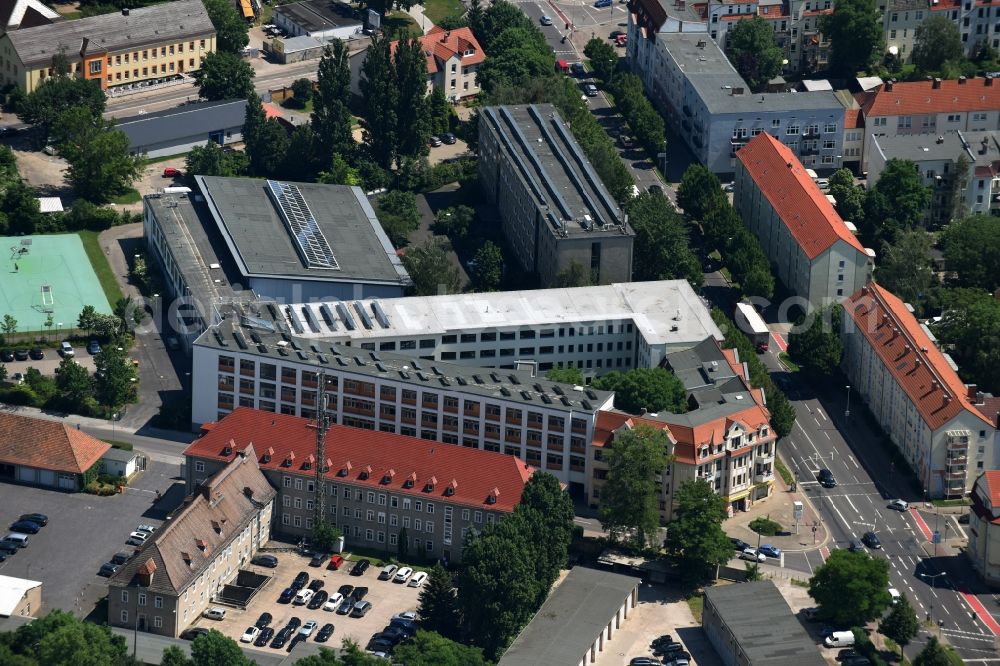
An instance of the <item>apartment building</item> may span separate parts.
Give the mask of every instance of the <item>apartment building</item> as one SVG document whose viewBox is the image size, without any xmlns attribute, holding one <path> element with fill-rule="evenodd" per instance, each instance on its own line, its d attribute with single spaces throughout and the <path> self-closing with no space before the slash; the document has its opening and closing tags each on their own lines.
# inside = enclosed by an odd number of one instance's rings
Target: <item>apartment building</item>
<svg viewBox="0 0 1000 666">
<path fill-rule="evenodd" d="M 479 66 L 485 59 L 485 54 L 469 27 L 447 30 L 435 25 L 428 33 L 419 38 L 427 59 L 428 94 L 436 89 L 441 91 L 447 98 L 454 102 L 476 96 L 480 90 L 476 75 Z M 393 42 L 391 46 L 393 50 L 398 42 Z"/>
<path fill-rule="evenodd" d="M 716 43 L 701 33 L 672 33 L 654 34 L 642 30 L 635 39 L 649 44 L 633 45 L 631 36 L 628 47 L 630 63 L 643 80 L 647 94 L 678 134 L 683 137 L 697 159 L 715 173 L 726 176 L 734 173 L 737 165 L 736 152 L 751 139 L 761 133 L 769 133 L 781 140 L 804 165 L 815 170 L 834 170 L 842 167 L 845 108 L 833 91 L 752 93 Z M 649 57 L 632 56 L 633 50 L 649 53 Z"/>
<path fill-rule="evenodd" d="M 919 134 L 874 137 L 869 162 L 868 186 L 872 187 L 877 183 L 888 161 L 892 159 L 911 160 L 916 166 L 924 185 L 932 189 L 932 200 L 926 212 L 926 221 L 932 228 L 946 224 L 952 219 L 969 214 L 1000 214 L 1000 131 L 980 130 L 967 132 L 955 131 L 939 135 Z"/>
<path fill-rule="evenodd" d="M 916 30 L 926 18 L 933 16 L 934 5 L 928 0 L 883 0 L 878 3 L 882 18 L 886 49 L 887 53 L 897 56 L 905 62 L 909 59 L 912 53 Z"/>
<path fill-rule="evenodd" d="M 588 378 L 610 370 L 627 370 L 637 367 L 657 367 L 668 352 L 689 348 L 707 338 L 724 339 L 705 304 L 684 279 L 587 287 L 347 301 L 323 301 L 283 306 L 276 304 L 256 304 L 257 311 L 272 312 L 282 328 L 305 341 L 348 345 L 371 351 L 397 352 L 430 361 L 457 361 L 463 365 L 512 369 L 529 363 L 544 372 L 558 365 L 577 368 Z"/>
<path fill-rule="evenodd" d="M 348 546 L 397 552 L 400 538 L 406 538 L 409 553 L 422 553 L 429 558 L 459 562 L 466 533 L 479 530 L 512 512 L 535 469 L 513 456 L 454 446 L 386 432 L 375 432 L 333 424 L 325 437 L 326 469 L 324 476 L 326 521 L 341 530 Z M 187 485 L 193 487 L 247 451 L 255 451 L 263 474 L 276 490 L 273 531 L 288 542 L 310 537 L 316 517 L 317 477 L 315 420 L 240 407 L 217 422 L 203 425 L 202 435 L 185 450 Z"/>
<path fill-rule="evenodd" d="M 749 228 L 760 241 L 779 278 L 789 290 L 804 300 L 802 309 L 823 308 L 853 294 L 870 280 L 874 265 L 874 251 L 863 247 L 789 148 L 768 133 L 762 133 L 737 152 L 738 165 L 734 186 L 734 206 Z"/>
<path fill-rule="evenodd" d="M 126 564 L 108 581 L 108 623 L 114 626 L 166 636 L 175 637 L 207 608 L 270 537 L 271 519 L 276 491 L 268 482 L 257 463 L 257 456 L 251 443 L 247 445 L 195 485 L 188 485 L 189 496 L 178 511 L 156 531 Z"/>
<path fill-rule="evenodd" d="M 997 467 L 996 421 L 984 413 L 983 396 L 974 387 L 963 383 L 952 360 L 939 350 L 929 329 L 915 319 L 909 306 L 876 283 L 864 286 L 845 303 L 844 368 L 854 394 L 860 397 L 912 467 L 926 494 L 932 498 L 960 498 L 967 494 L 980 474 Z"/>
<path fill-rule="evenodd" d="M 968 530 L 968 547 L 966 551 L 974 569 L 989 586 L 1000 586 L 1000 470 L 987 470 L 976 479 L 971 495 L 972 505 Z"/>
<path fill-rule="evenodd" d="M 549 381 L 528 372 L 512 370 L 494 371 L 446 363 L 434 363 L 399 354 L 363 351 L 349 346 L 312 343 L 269 330 L 262 319 L 249 317 L 225 320 L 201 336 L 193 345 L 192 420 L 198 425 L 219 420 L 238 407 L 250 407 L 270 412 L 315 419 L 321 398 L 333 423 L 374 431 L 393 433 L 516 456 L 535 467 L 547 470 L 564 483 L 583 485 L 586 481 L 587 445 L 592 438 L 594 413 L 613 405 L 613 393 Z"/>
<path fill-rule="evenodd" d="M 1000 129 L 1000 86 L 996 86 L 992 77 L 983 78 L 905 82 L 886 82 L 870 91 L 858 94 L 864 119 L 865 137 L 865 153 L 863 165 L 866 170 L 874 147 L 874 136 L 893 137 L 903 135 L 926 134 L 938 136 L 955 131 L 965 132 Z"/>
<path fill-rule="evenodd" d="M 543 287 L 553 284 L 557 274 L 575 264 L 590 272 L 596 285 L 631 281 L 634 233 L 628 224 L 625 213 L 611 197 L 553 105 L 530 105 L 486 107 L 480 112 L 479 133 L 479 179 L 489 202 L 497 207 L 503 232 L 522 270 L 537 274 Z"/>
<path fill-rule="evenodd" d="M 215 50 L 216 33 L 201 0 L 179 0 L 137 9 L 122 9 L 121 13 L 106 14 L 69 21 L 61 21 L 10 31 L 0 36 L 0 81 L 5 85 L 16 85 L 29 94 L 46 78 L 56 74 L 54 58 L 61 54 L 65 56 L 73 74 L 99 82 L 102 89 L 190 73 L 198 69 L 204 57 Z"/>
<path fill-rule="evenodd" d="M 769 423 L 769 416 L 762 390 L 752 386 L 735 349 L 721 349 L 715 340 L 707 340 L 691 350 L 669 354 L 664 366 L 683 382 L 688 393 L 689 411 L 683 414 L 661 413 L 636 416 L 614 411 L 598 412 L 591 451 L 592 477 L 588 501 L 593 508 L 599 505 L 600 493 L 608 473 L 604 452 L 613 446 L 618 435 L 642 426 L 666 432 L 671 447 L 672 463 L 656 478 L 661 487 L 659 506 L 661 518 L 665 523 L 673 518 L 675 509 L 674 492 L 683 482 L 693 478 L 704 478 L 725 501 L 730 517 L 734 512 L 747 510 L 757 501 L 765 499 L 773 493 L 776 436 Z"/>
</svg>

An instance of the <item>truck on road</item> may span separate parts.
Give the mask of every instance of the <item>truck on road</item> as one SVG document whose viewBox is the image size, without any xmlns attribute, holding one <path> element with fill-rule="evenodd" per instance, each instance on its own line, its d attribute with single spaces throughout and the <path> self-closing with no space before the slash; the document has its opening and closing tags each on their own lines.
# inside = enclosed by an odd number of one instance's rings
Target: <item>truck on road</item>
<svg viewBox="0 0 1000 666">
<path fill-rule="evenodd" d="M 770 333 L 764 321 L 751 304 L 741 302 L 736 304 L 734 315 L 737 326 L 751 339 L 757 353 L 765 353 L 769 350 Z"/>
</svg>

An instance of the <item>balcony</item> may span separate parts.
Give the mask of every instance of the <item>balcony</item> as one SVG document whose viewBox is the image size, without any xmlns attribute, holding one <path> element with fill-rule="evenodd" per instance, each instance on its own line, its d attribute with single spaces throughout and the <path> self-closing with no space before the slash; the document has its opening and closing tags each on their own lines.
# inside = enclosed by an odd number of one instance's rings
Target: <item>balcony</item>
<svg viewBox="0 0 1000 666">
<path fill-rule="evenodd" d="M 954 437 L 956 438 L 949 437 L 947 441 L 947 448 L 948 452 L 955 451 L 967 452 L 968 448 L 968 438 L 964 437 Z"/>
<path fill-rule="evenodd" d="M 964 483 L 967 473 L 965 469 L 960 470 L 950 470 L 945 472 L 945 478 L 949 486 L 953 485 L 953 482 L 960 482 Z"/>
<path fill-rule="evenodd" d="M 759 454 L 755 457 L 754 462 L 761 464 L 773 463 L 775 455 L 773 449 L 761 454 Z"/>
<path fill-rule="evenodd" d="M 802 134 L 803 139 L 818 139 L 820 135 L 818 128 L 814 127 L 809 127 Z"/>
<path fill-rule="evenodd" d="M 766 471 L 768 472 L 758 473 L 754 475 L 754 483 L 757 484 L 768 483 L 774 481 L 775 477 L 773 471 Z"/>
<path fill-rule="evenodd" d="M 810 146 L 806 144 L 803 144 L 799 151 L 800 156 L 804 156 L 815 155 L 819 154 L 819 148 L 814 146 Z"/>
<path fill-rule="evenodd" d="M 945 461 L 947 467 L 952 467 L 960 465 L 964 467 L 968 461 L 968 457 L 965 455 L 948 456 Z"/>
</svg>

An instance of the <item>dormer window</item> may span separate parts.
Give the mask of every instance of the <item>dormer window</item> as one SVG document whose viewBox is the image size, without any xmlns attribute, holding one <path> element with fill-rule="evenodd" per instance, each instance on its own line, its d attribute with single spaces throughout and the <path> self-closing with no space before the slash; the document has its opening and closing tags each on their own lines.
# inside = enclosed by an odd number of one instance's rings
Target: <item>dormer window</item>
<svg viewBox="0 0 1000 666">
<path fill-rule="evenodd" d="M 342 477 L 346 477 L 350 472 L 352 468 L 352 465 L 350 461 L 347 461 L 343 467 L 338 471 L 338 476 Z"/>
<path fill-rule="evenodd" d="M 404 488 L 413 488 L 415 484 L 416 478 L 417 478 L 415 472 L 411 472 L 404 482 Z"/>
<path fill-rule="evenodd" d="M 389 469 L 383 475 L 381 483 L 384 484 L 390 484 L 395 474 L 394 469 Z"/>
<path fill-rule="evenodd" d="M 486 500 L 487 504 L 496 504 L 500 493 L 499 489 L 495 486 L 491 491 Z"/>
<path fill-rule="evenodd" d="M 456 479 L 452 479 L 446 488 L 444 492 L 444 496 L 453 496 L 457 488 L 458 483 Z"/>
<path fill-rule="evenodd" d="M 432 492 L 436 484 L 436 477 L 432 476 L 428 480 L 424 487 L 424 492 Z"/>
<path fill-rule="evenodd" d="M 359 477 L 362 480 L 366 480 L 370 477 L 372 470 L 371 466 L 367 466 L 361 470 Z"/>
<path fill-rule="evenodd" d="M 270 462 L 274 453 L 273 447 L 269 447 L 264 453 L 262 457 L 262 463 L 266 464 Z"/>
</svg>

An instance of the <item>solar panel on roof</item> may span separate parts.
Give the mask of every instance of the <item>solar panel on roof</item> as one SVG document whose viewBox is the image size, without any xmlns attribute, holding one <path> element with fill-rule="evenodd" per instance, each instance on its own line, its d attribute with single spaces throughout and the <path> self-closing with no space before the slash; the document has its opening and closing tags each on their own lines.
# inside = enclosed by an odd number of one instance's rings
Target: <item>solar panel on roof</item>
<svg viewBox="0 0 1000 666">
<path fill-rule="evenodd" d="M 484 381 L 480 375 L 476 374 L 472 375 L 472 376 L 474 380 L 477 384 L 482 384 L 485 382 Z"/>
<path fill-rule="evenodd" d="M 423 372 L 419 370 L 416 374 L 419 379 L 426 382 L 428 379 L 427 375 Z"/>
<path fill-rule="evenodd" d="M 337 326 L 336 319 L 333 314 L 328 305 L 324 303 L 320 305 L 319 309 L 324 321 L 329 328 L 333 330 L 337 330 Z"/>
<path fill-rule="evenodd" d="M 317 344 L 311 342 L 310 347 L 311 351 L 315 353 L 320 353 L 320 349 Z"/>
<path fill-rule="evenodd" d="M 377 369 L 381 372 L 385 372 L 387 371 L 385 366 L 380 362 L 376 362 L 375 365 Z"/>
<path fill-rule="evenodd" d="M 499 383 L 502 381 L 498 373 L 492 372 L 491 371 L 490 376 L 491 378 L 494 382 Z"/>
<path fill-rule="evenodd" d="M 260 336 L 255 332 L 251 332 L 250 335 L 252 341 L 256 344 L 261 344 L 262 340 Z"/>
<path fill-rule="evenodd" d="M 571 406 L 571 402 L 564 394 L 560 399 L 562 403 L 566 406 Z"/>
<path fill-rule="evenodd" d="M 418 370 L 422 370 L 422 367 L 418 361 L 414 360 L 411 364 L 414 369 Z"/>
<path fill-rule="evenodd" d="M 542 394 L 543 390 L 543 389 L 540 383 L 534 383 L 533 386 L 536 391 Z"/>
<path fill-rule="evenodd" d="M 589 389 L 588 388 L 585 392 L 588 398 L 592 400 L 596 400 L 598 396 L 597 395 L 593 390 Z"/>
<path fill-rule="evenodd" d="M 517 376 L 512 374 L 513 375 L 509 375 L 509 379 L 511 383 L 516 385 L 521 383 Z"/>
<path fill-rule="evenodd" d="M 288 350 L 286 348 L 282 347 L 277 347 L 277 349 L 278 353 L 282 356 L 288 356 L 289 354 Z"/>
<path fill-rule="evenodd" d="M 440 377 L 439 380 L 442 385 L 447 387 L 451 385 L 451 384 L 448 378 L 444 377 Z"/>
<path fill-rule="evenodd" d="M 341 356 L 337 356 L 336 358 L 339 365 L 341 366 L 345 366 L 347 365 L 347 361 Z"/>
<path fill-rule="evenodd" d="M 351 331 L 355 330 L 356 325 L 352 316 L 346 306 L 342 302 L 338 302 L 335 307 L 340 317 L 344 322 L 346 327 Z"/>
<path fill-rule="evenodd" d="M 322 354 L 317 354 L 317 358 L 321 364 L 327 364 L 328 360 L 326 356 Z"/>
<path fill-rule="evenodd" d="M 363 366 L 367 365 L 367 361 L 359 356 L 355 356 L 354 358 L 358 366 Z"/>
<path fill-rule="evenodd" d="M 501 387 L 500 391 L 502 395 L 506 396 L 510 396 L 511 394 L 510 390 L 509 389 L 505 387 Z"/>
<path fill-rule="evenodd" d="M 440 376 L 443 374 L 440 369 L 436 366 L 432 366 L 431 369 L 434 374 Z"/>
<path fill-rule="evenodd" d="M 302 306 L 301 310 L 303 317 L 310 328 L 313 332 L 317 333 L 322 332 L 311 308 L 307 306 Z"/>
<path fill-rule="evenodd" d="M 468 384 L 467 380 L 463 377 L 460 376 L 456 378 L 459 385 L 464 386 Z"/>
<path fill-rule="evenodd" d="M 301 348 L 297 341 L 293 339 L 290 339 L 289 341 L 292 348 L 297 351 L 301 349 Z"/>
<path fill-rule="evenodd" d="M 561 387 L 557 385 L 553 385 L 552 389 L 556 394 L 560 395 L 564 395 L 564 391 Z"/>
<path fill-rule="evenodd" d="M 267 190 L 278 209 L 281 217 L 295 242 L 301 257 L 308 267 L 315 269 L 339 270 L 339 265 L 328 242 L 297 185 L 270 180 L 266 180 Z"/>
<path fill-rule="evenodd" d="M 366 329 L 371 330 L 373 326 L 371 318 L 364 307 L 361 302 L 355 301 L 353 304 L 355 310 L 361 319 L 363 324 Z"/>
<path fill-rule="evenodd" d="M 305 352 L 304 352 L 300 350 L 296 352 L 300 360 L 306 360 L 309 358 L 308 357 Z"/>
<path fill-rule="evenodd" d="M 371 358 L 375 361 L 381 361 L 381 359 L 378 354 L 374 351 L 371 351 L 370 354 Z"/>
<path fill-rule="evenodd" d="M 247 343 L 243 335 L 240 331 L 237 330 L 232 333 L 240 349 L 246 350 L 248 347 Z"/>
</svg>

